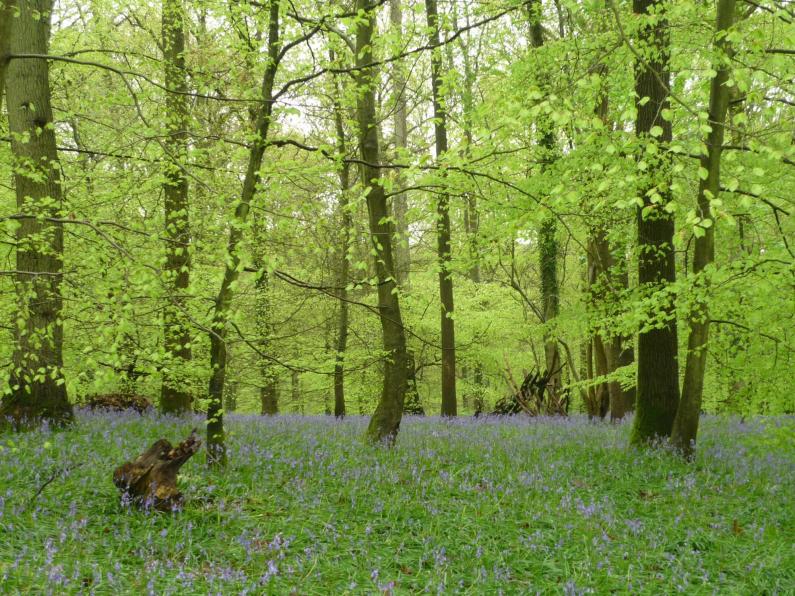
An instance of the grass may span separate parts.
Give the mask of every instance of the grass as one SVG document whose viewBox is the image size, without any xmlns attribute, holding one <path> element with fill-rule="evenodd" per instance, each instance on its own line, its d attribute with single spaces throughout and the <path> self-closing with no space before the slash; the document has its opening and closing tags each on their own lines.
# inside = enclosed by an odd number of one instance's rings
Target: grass
<svg viewBox="0 0 795 596">
<path fill-rule="evenodd" d="M 192 594 L 496 593 L 770 594 L 795 594 L 795 418 L 704 419 L 696 464 L 684 464 L 663 449 L 640 451 L 627 447 L 630 425 L 589 424 L 585 419 L 442 420 L 412 418 L 405 420 L 395 449 L 370 448 L 361 442 L 367 420 L 352 417 L 342 422 L 316 417 L 228 417 L 230 465 L 223 474 L 206 470 L 203 451 L 184 467 L 181 482 L 187 501 L 181 514 L 153 514 L 123 509 L 111 480 L 112 469 L 163 436 L 180 441 L 200 420 L 81 413 L 73 430 L 0 436 L 0 593 Z M 34 500 L 33 494 L 55 475 Z"/>
</svg>

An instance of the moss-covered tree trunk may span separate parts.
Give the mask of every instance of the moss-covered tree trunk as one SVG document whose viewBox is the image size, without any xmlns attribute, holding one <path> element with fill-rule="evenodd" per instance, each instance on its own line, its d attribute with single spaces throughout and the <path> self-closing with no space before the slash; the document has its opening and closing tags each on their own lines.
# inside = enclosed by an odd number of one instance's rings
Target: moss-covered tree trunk
<svg viewBox="0 0 795 596">
<path fill-rule="evenodd" d="M 544 218 L 538 229 L 539 267 L 541 280 L 542 312 L 546 326 L 544 343 L 545 365 L 549 380 L 547 390 L 551 396 L 555 396 L 555 402 L 562 387 L 562 369 L 560 353 L 557 340 L 549 325 L 559 314 L 559 289 L 557 273 L 558 258 L 557 221 L 553 214 Z M 542 22 L 542 5 L 540 0 L 536 0 L 526 3 L 530 27 L 530 45 L 537 50 L 544 45 L 544 38 Z M 542 149 L 541 162 L 552 162 L 555 158 L 555 135 L 549 122 L 543 121 L 538 124 L 539 134 L 539 145 Z"/>
<path fill-rule="evenodd" d="M 226 346 L 227 324 L 236 282 L 241 269 L 240 245 L 243 237 L 243 226 L 247 220 L 251 204 L 260 181 L 260 173 L 271 121 L 274 82 L 279 60 L 279 0 L 271 0 L 269 8 L 269 24 L 267 62 L 261 88 L 262 101 L 257 108 L 254 123 L 254 139 L 251 146 L 247 168 L 240 197 L 230 226 L 227 244 L 224 275 L 214 303 L 210 336 L 210 362 L 209 401 L 207 411 L 207 459 L 209 465 L 226 465 L 226 453 L 223 417 L 223 398 L 227 359 Z"/>
<path fill-rule="evenodd" d="M 449 208 L 449 195 L 443 192 L 438 195 L 436 216 L 437 252 L 439 271 L 439 289 L 441 308 L 441 387 L 442 391 L 441 408 L 441 416 L 457 416 L 455 335 L 454 324 L 454 296 L 451 263 L 451 226 Z M 442 67 L 438 16 L 436 0 L 425 0 L 426 14 L 429 31 L 429 43 L 433 48 L 431 57 L 432 90 L 436 159 L 441 159 L 448 150 L 447 123 L 447 116 L 442 95 Z"/>
<path fill-rule="evenodd" d="M 161 412 L 182 414 L 190 412 L 193 399 L 189 381 L 184 372 L 192 357 L 190 325 L 185 313 L 187 292 L 191 268 L 188 180 L 185 171 L 188 137 L 188 104 L 185 56 L 184 13 L 182 0 L 162 0 L 162 30 L 166 92 L 165 103 L 165 114 L 167 134 L 164 145 L 167 150 L 164 189 L 166 261 L 163 273 L 168 301 L 164 310 L 164 345 L 167 357 L 163 372 L 160 401 Z"/>
<path fill-rule="evenodd" d="M 697 200 L 697 212 L 701 220 L 701 233 L 696 237 L 693 264 L 695 280 L 696 301 L 689 318 L 688 349 L 682 394 L 672 431 L 671 442 L 687 456 L 691 456 L 695 446 L 702 400 L 709 333 L 709 314 L 707 292 L 708 280 L 703 271 L 714 261 L 714 218 L 710 201 L 717 200 L 720 190 L 720 164 L 723 145 L 726 117 L 730 95 L 730 87 L 727 83 L 730 77 L 731 67 L 730 61 L 732 49 L 726 37 L 726 33 L 733 23 L 735 14 L 735 0 L 719 0 L 717 4 L 716 35 L 715 40 L 717 64 L 713 65 L 716 74 L 711 83 L 709 106 L 709 124 L 711 128 L 706 140 L 706 155 L 701 156 L 700 167 L 705 174 L 701 176 Z"/>
<path fill-rule="evenodd" d="M 664 291 L 675 280 L 674 237 L 674 218 L 665 208 L 671 199 L 671 166 L 667 148 L 672 139 L 671 120 L 664 117 L 670 110 L 669 101 L 670 76 L 669 71 L 670 45 L 668 23 L 664 13 L 666 4 L 663 0 L 633 0 L 633 11 L 642 19 L 635 44 L 644 59 L 635 61 L 636 118 L 635 131 L 647 169 L 638 189 L 643 205 L 638 207 L 636 216 L 638 239 L 638 274 L 641 291 L 656 296 L 654 317 L 663 317 L 663 322 L 651 328 L 642 328 L 638 336 L 637 406 L 631 442 L 639 444 L 670 435 L 679 400 L 676 317 L 672 297 Z"/>
<path fill-rule="evenodd" d="M 382 330 L 383 348 L 386 355 L 382 392 L 377 406 L 368 426 L 367 436 L 371 441 L 393 443 L 397 435 L 402 416 L 407 378 L 406 338 L 402 320 L 396 281 L 392 247 L 393 226 L 389 217 L 385 192 L 381 180 L 380 155 L 375 107 L 375 67 L 368 66 L 374 61 L 372 47 L 375 21 L 374 6 L 370 0 L 356 0 L 356 10 L 363 15 L 358 22 L 356 30 L 356 54 L 357 114 L 362 180 L 367 189 L 366 196 L 369 224 L 378 282 L 378 308 Z"/>
<path fill-rule="evenodd" d="M 44 420 L 56 426 L 71 421 L 73 415 L 63 376 L 63 327 L 62 318 L 63 232 L 62 224 L 52 219 L 60 218 L 63 198 L 50 97 L 48 62 L 39 58 L 12 58 L 6 68 L 6 86 L 11 150 L 15 162 L 14 175 L 18 212 L 22 215 L 16 233 L 16 289 L 18 310 L 16 314 L 13 356 L 9 390 L 0 404 L 0 421 L 9 417 L 16 426 L 32 425 Z M 52 4 L 50 0 L 21 0 L 18 4 L 19 16 L 11 19 L 9 42 L 9 54 L 47 54 Z"/>
</svg>

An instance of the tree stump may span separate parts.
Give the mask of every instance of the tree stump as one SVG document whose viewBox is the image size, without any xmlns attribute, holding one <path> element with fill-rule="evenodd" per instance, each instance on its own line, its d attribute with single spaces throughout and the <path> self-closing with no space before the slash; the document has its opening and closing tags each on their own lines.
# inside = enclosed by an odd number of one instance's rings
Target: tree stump
<svg viewBox="0 0 795 596">
<path fill-rule="evenodd" d="M 183 498 L 176 485 L 178 472 L 183 464 L 199 450 L 201 443 L 194 428 L 189 437 L 174 448 L 167 439 L 160 439 L 132 462 L 126 462 L 115 470 L 113 476 L 114 483 L 121 491 L 123 504 L 132 504 L 145 509 L 153 508 L 160 511 L 173 511 L 182 508 Z"/>
</svg>

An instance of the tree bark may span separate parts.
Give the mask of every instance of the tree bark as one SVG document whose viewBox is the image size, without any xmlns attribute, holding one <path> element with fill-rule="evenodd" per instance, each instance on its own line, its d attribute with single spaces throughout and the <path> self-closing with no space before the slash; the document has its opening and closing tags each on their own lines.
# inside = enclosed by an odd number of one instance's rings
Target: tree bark
<svg viewBox="0 0 795 596">
<path fill-rule="evenodd" d="M 160 403 L 160 409 L 165 413 L 185 414 L 191 411 L 193 397 L 188 380 L 183 372 L 192 358 L 190 324 L 184 313 L 191 266 L 188 181 L 184 170 L 188 146 L 188 104 L 185 59 L 184 13 L 182 0 L 162 0 L 162 26 L 165 78 L 165 85 L 168 89 L 165 100 L 165 112 L 167 135 L 164 145 L 167 153 L 164 187 L 166 259 L 164 274 L 168 302 L 164 310 L 164 345 L 168 359 L 163 369 Z"/>
<path fill-rule="evenodd" d="M 442 389 L 441 416 L 457 416 L 455 339 L 454 320 L 454 297 L 451 264 L 451 227 L 449 211 L 449 196 L 443 192 L 438 195 L 436 228 L 437 234 L 437 251 L 439 271 L 439 288 L 441 307 L 441 356 L 442 366 L 441 381 Z M 433 48 L 431 56 L 432 88 L 436 159 L 440 160 L 448 150 L 447 125 L 447 116 L 441 89 L 443 76 L 440 50 L 438 48 L 440 40 L 437 6 L 436 0 L 425 0 L 427 21 L 430 32 L 428 41 Z"/>
<path fill-rule="evenodd" d="M 44 420 L 56 426 L 70 422 L 73 416 L 63 376 L 63 336 L 61 284 L 63 272 L 63 225 L 44 219 L 60 217 L 63 199 L 50 98 L 48 63 L 45 59 L 16 59 L 8 62 L 6 77 L 9 128 L 12 154 L 17 165 L 14 176 L 18 212 L 29 216 L 20 220 L 16 233 L 16 288 L 18 308 L 9 392 L 0 404 L 0 421 L 8 417 L 16 427 L 32 425 Z M 18 3 L 19 17 L 11 22 L 9 43 L 10 54 L 47 54 L 52 4 L 51 0 L 23 0 Z"/>
<path fill-rule="evenodd" d="M 343 161 L 339 170 L 340 193 L 338 207 L 341 221 L 339 275 L 338 283 L 339 291 L 339 313 L 334 372 L 334 416 L 340 419 L 346 415 L 346 407 L 344 389 L 344 370 L 347 345 L 349 317 L 349 308 L 347 286 L 350 275 L 350 265 L 349 256 L 352 219 L 349 208 L 350 170 L 349 162 Z M 335 100 L 334 105 L 335 126 L 337 141 L 337 152 L 341 160 L 347 156 L 346 141 L 341 104 Z M 340 89 L 335 84 L 335 90 L 339 97 Z"/>
<path fill-rule="evenodd" d="M 641 290 L 659 293 L 663 301 L 661 308 L 666 320 L 657 328 L 641 330 L 638 338 L 637 407 L 631 441 L 635 444 L 642 444 L 659 437 L 666 437 L 670 435 L 679 400 L 676 315 L 672 299 L 662 293 L 668 285 L 675 281 L 674 236 L 674 217 L 663 208 L 671 201 L 671 176 L 670 157 L 666 153 L 666 147 L 672 140 L 672 123 L 662 116 L 669 110 L 669 66 L 670 46 L 668 24 L 664 14 L 666 3 L 661 0 L 633 0 L 633 11 L 643 19 L 636 45 L 645 58 L 635 63 L 635 85 L 637 116 L 635 124 L 636 135 L 643 149 L 656 144 L 652 133 L 658 134 L 661 147 L 655 155 L 648 151 L 644 156 L 649 171 L 639 190 L 644 205 L 637 209 L 636 218 L 638 234 L 638 271 Z"/>
<path fill-rule="evenodd" d="M 0 112 L 2 112 L 3 101 L 5 89 L 5 83 L 8 60 L 10 36 L 17 0 L 0 0 Z"/>
<path fill-rule="evenodd" d="M 271 0 L 268 41 L 268 60 L 263 78 L 261 92 L 262 101 L 256 110 L 255 121 L 255 138 L 252 142 L 247 169 L 241 193 L 230 228 L 227 244 L 224 275 L 214 305 L 210 338 L 210 363 L 209 400 L 207 412 L 207 460 L 209 465 L 226 465 L 226 454 L 223 415 L 223 393 L 226 371 L 226 346 L 227 322 L 234 291 L 234 284 L 240 275 L 241 257 L 239 249 L 243 234 L 242 226 L 248 217 L 251 203 L 260 181 L 260 172 L 270 126 L 273 102 L 273 91 L 279 56 L 279 0 Z"/>
<path fill-rule="evenodd" d="M 714 261 L 714 216 L 711 209 L 711 201 L 718 198 L 720 190 L 720 165 L 730 92 L 730 88 L 727 84 L 730 76 L 732 48 L 725 35 L 733 24 L 735 12 L 735 0 L 719 0 L 717 4 L 716 31 L 715 44 L 719 62 L 715 66 L 716 74 L 711 83 L 709 106 L 709 124 L 711 128 L 706 140 L 707 154 L 701 157 L 700 168 L 707 173 L 701 179 L 697 198 L 698 214 L 702 221 L 710 224 L 702 226 L 703 234 L 696 237 L 693 264 L 695 280 L 696 303 L 690 314 L 688 347 L 682 395 L 674 422 L 671 439 L 673 444 L 687 457 L 692 456 L 696 441 L 702 400 L 709 332 L 709 314 L 707 294 L 708 280 L 703 271 Z"/>
<path fill-rule="evenodd" d="M 392 248 L 393 227 L 390 221 L 385 193 L 381 180 L 380 149 L 378 141 L 374 91 L 375 79 L 374 67 L 366 66 L 373 62 L 372 42 L 375 22 L 374 5 L 370 0 L 356 0 L 356 11 L 363 15 L 356 28 L 356 50 L 357 118 L 360 156 L 363 162 L 361 168 L 363 184 L 366 188 L 366 198 L 371 239 L 375 255 L 376 274 L 378 281 L 378 310 L 382 329 L 383 347 L 387 359 L 384 368 L 383 386 L 379 402 L 368 426 L 367 436 L 371 441 L 392 444 L 397 436 L 402 415 L 406 386 L 406 342 L 399 301 Z"/>
</svg>

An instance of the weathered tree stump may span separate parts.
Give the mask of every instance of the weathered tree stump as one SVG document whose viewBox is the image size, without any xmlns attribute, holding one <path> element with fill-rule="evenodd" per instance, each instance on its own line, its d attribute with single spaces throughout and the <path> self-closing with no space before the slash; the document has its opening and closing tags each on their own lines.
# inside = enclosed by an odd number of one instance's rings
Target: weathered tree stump
<svg viewBox="0 0 795 596">
<path fill-rule="evenodd" d="M 121 491 L 123 504 L 129 503 L 147 509 L 151 508 L 161 511 L 172 511 L 181 508 L 184 499 L 176 484 L 178 472 L 182 465 L 199 450 L 201 443 L 194 428 L 189 437 L 174 448 L 167 439 L 160 439 L 132 462 L 126 462 L 115 470 L 113 476 L 114 483 Z"/>
</svg>

